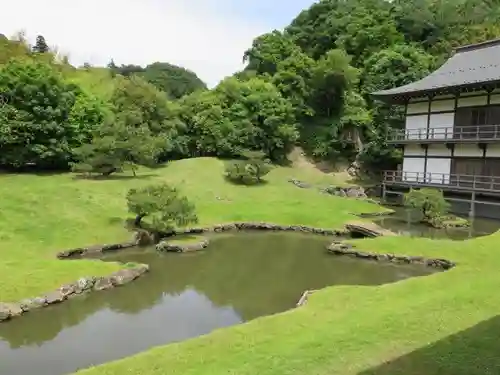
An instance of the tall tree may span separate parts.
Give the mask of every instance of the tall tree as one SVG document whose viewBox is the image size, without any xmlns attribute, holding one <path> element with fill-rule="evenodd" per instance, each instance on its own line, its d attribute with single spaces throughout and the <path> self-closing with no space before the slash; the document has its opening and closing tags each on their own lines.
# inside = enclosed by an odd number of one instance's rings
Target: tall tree
<svg viewBox="0 0 500 375">
<path fill-rule="evenodd" d="M 275 30 L 269 33 L 264 34 L 256 38 L 252 43 L 252 47 L 245 52 L 243 60 L 247 63 L 247 70 L 255 71 L 258 74 L 265 74 L 274 75 L 277 71 L 279 63 L 288 58 L 295 52 L 300 50 L 298 46 L 294 44 L 293 40 L 277 30 Z"/>
<path fill-rule="evenodd" d="M 59 168 L 66 168 L 71 157 L 73 147 L 78 146 L 82 140 L 78 130 L 83 126 L 92 125 L 85 122 L 78 124 L 72 122 L 71 114 L 79 93 L 75 86 L 67 84 L 57 70 L 52 66 L 42 61 L 26 59 L 13 59 L 0 68 L 0 91 L 7 100 L 7 104 L 0 107 L 0 147 L 2 151 L 0 155 L 0 165 L 19 167 L 32 164 L 42 167 Z M 85 118 L 81 112 L 80 118 Z"/>
<path fill-rule="evenodd" d="M 34 46 L 33 47 L 33 52 L 38 53 L 46 53 L 50 50 L 48 45 L 43 35 L 38 35 L 36 38 L 36 42 Z"/>
<path fill-rule="evenodd" d="M 155 62 L 155 63 L 148 65 L 143 72 L 139 73 L 141 77 L 162 91 L 165 92 L 170 99 L 178 99 L 184 96 L 199 90 L 206 90 L 207 88 L 205 83 L 193 72 L 182 67 L 167 63 Z"/>
<path fill-rule="evenodd" d="M 122 77 L 118 79 L 111 97 L 111 102 L 115 116 L 117 121 L 121 122 L 127 127 L 145 127 L 150 131 L 152 136 L 162 140 L 162 148 L 161 159 L 167 158 L 172 153 L 177 153 L 180 146 L 177 141 L 177 134 L 183 128 L 183 124 L 179 121 L 178 114 L 178 107 L 175 103 L 169 102 L 164 94 L 153 85 L 147 82 L 139 76 L 134 75 L 129 78 Z"/>
<path fill-rule="evenodd" d="M 289 101 L 284 98 L 276 87 L 271 83 L 259 78 L 254 78 L 247 81 L 240 81 L 235 78 L 227 78 L 216 87 L 215 92 L 220 98 L 224 116 L 238 129 L 238 133 L 242 147 L 247 149 L 263 151 L 268 157 L 275 161 L 284 159 L 298 138 L 298 134 L 295 122 L 294 110 Z"/>
</svg>

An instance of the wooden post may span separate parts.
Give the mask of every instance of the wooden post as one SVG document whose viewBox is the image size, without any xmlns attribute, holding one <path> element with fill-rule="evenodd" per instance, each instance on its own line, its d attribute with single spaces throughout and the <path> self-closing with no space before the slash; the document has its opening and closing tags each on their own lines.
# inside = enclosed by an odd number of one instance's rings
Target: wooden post
<svg viewBox="0 0 500 375">
<path fill-rule="evenodd" d="M 470 208 L 469 215 L 469 219 L 472 220 L 474 219 L 475 215 L 475 211 L 476 195 L 475 191 L 473 191 L 471 197 Z"/>
<path fill-rule="evenodd" d="M 385 203 L 386 199 L 386 185 L 384 182 L 382 185 L 382 203 Z"/>
</svg>

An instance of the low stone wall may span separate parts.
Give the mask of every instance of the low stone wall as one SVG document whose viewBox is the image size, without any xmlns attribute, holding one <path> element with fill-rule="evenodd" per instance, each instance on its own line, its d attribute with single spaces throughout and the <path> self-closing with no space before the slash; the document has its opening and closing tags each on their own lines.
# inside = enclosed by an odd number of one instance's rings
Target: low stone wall
<svg viewBox="0 0 500 375">
<path fill-rule="evenodd" d="M 76 256 L 81 256 L 91 254 L 101 253 L 110 251 L 114 251 L 123 249 L 130 248 L 137 246 L 137 241 L 129 241 L 129 242 L 113 244 L 97 245 L 86 247 L 76 248 L 68 250 L 63 251 L 58 253 L 57 256 L 60 259 L 64 259 Z"/>
<path fill-rule="evenodd" d="M 156 245 L 156 250 L 160 251 L 175 252 L 191 252 L 200 251 L 206 248 L 209 244 L 209 240 L 205 238 L 201 238 L 195 241 L 195 240 L 183 243 L 182 241 L 174 240 L 176 239 L 170 240 L 164 240 Z"/>
<path fill-rule="evenodd" d="M 115 272 L 108 276 L 102 277 L 84 277 L 72 283 L 64 285 L 58 289 L 42 296 L 23 300 L 17 303 L 0 303 L 0 322 L 20 316 L 25 313 L 33 310 L 65 301 L 65 300 L 93 291 L 99 291 L 108 289 L 126 284 L 136 279 L 145 273 L 149 271 L 149 266 L 145 264 L 140 264 L 134 267 L 125 268 Z"/>
<path fill-rule="evenodd" d="M 435 258 L 427 258 L 419 256 L 414 256 L 387 254 L 382 254 L 370 252 L 356 251 L 352 245 L 336 241 L 331 244 L 327 247 L 328 252 L 334 255 L 343 256 L 349 256 L 361 259 L 380 261 L 385 261 L 403 264 L 421 264 L 427 266 L 438 268 L 446 270 L 453 268 L 456 264 L 450 260 Z"/>
<path fill-rule="evenodd" d="M 176 231 L 173 235 L 180 234 L 196 234 L 212 232 L 245 231 L 255 230 L 268 231 L 282 231 L 295 232 L 310 233 L 329 236 L 336 236 L 345 235 L 349 233 L 347 230 L 336 230 L 321 228 L 316 228 L 307 226 L 293 225 L 282 225 L 259 222 L 237 222 L 239 223 L 219 224 L 207 227 L 190 228 L 183 230 Z"/>
</svg>

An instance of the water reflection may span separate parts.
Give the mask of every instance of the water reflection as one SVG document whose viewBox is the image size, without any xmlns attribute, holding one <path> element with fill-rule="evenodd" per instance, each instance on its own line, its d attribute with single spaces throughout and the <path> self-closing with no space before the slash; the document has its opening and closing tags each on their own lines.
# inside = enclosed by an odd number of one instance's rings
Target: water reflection
<svg viewBox="0 0 500 375">
<path fill-rule="evenodd" d="M 222 235 L 213 239 L 208 251 L 189 254 L 159 254 L 151 249 L 135 249 L 107 256 L 107 260 L 128 262 L 132 261 L 150 264 L 152 272 L 125 287 L 91 294 L 54 306 L 31 313 L 0 326 L 0 374 L 17 375 L 35 374 L 40 375 L 56 375 L 74 372 L 78 369 L 131 355 L 150 347 L 204 334 L 217 328 L 240 323 L 261 316 L 275 313 L 292 308 L 304 290 L 321 288 L 330 285 L 375 285 L 431 273 L 431 269 L 415 266 L 378 263 L 328 255 L 324 247 L 331 239 L 323 237 L 286 233 Z"/>
<path fill-rule="evenodd" d="M 470 228 L 461 228 L 439 229 L 433 228 L 427 225 L 418 222 L 419 215 L 413 211 L 400 207 L 389 207 L 396 212 L 393 215 L 369 218 L 374 222 L 384 228 L 392 231 L 401 235 L 420 237 L 424 237 L 436 239 L 442 239 L 463 240 L 488 235 L 500 230 L 500 221 L 491 219 L 479 218 L 475 218 L 469 222 L 471 223 Z"/>
</svg>

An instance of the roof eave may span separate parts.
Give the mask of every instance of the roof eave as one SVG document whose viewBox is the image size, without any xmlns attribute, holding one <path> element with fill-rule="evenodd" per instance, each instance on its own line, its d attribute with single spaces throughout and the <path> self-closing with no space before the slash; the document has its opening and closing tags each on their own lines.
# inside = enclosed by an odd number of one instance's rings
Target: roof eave
<svg viewBox="0 0 500 375">
<path fill-rule="evenodd" d="M 453 94 L 467 90 L 474 89 L 484 89 L 486 90 L 500 87 L 500 80 L 496 80 L 494 81 L 489 81 L 469 83 L 468 84 L 443 87 L 426 90 L 419 90 L 395 92 L 390 90 L 384 90 L 375 92 L 370 94 L 373 98 L 389 104 L 404 104 L 412 98 L 418 97 L 442 95 Z"/>
</svg>

